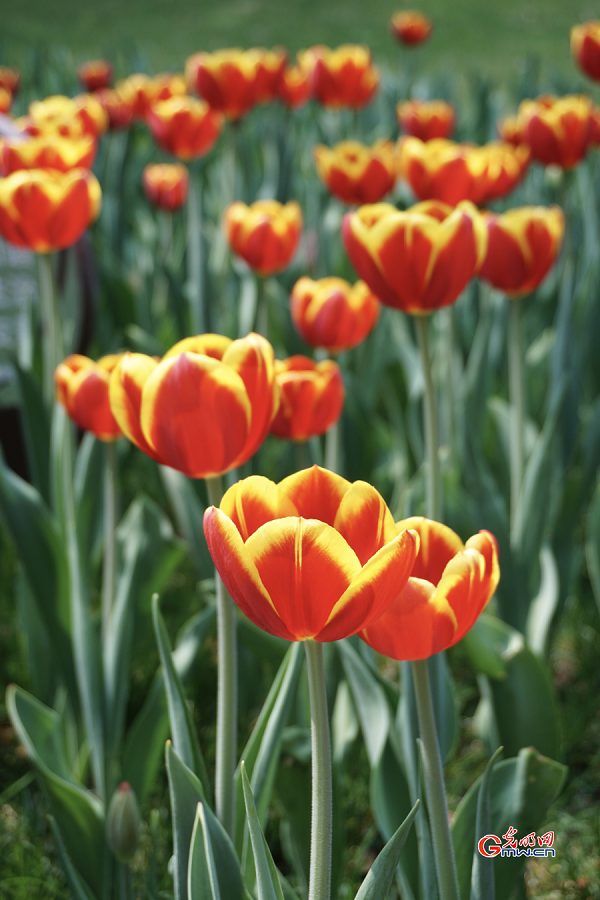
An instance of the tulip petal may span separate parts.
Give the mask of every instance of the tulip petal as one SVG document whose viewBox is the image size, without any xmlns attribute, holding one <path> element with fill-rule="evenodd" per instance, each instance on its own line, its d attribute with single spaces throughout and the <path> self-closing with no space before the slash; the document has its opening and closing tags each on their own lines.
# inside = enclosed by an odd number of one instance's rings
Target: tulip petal
<svg viewBox="0 0 600 900">
<path fill-rule="evenodd" d="M 456 554 L 464 550 L 464 544 L 455 532 L 448 527 L 438 522 L 422 517 L 410 517 L 396 523 L 398 530 L 410 528 L 418 532 L 420 539 L 420 548 L 411 576 L 426 580 L 436 586 L 439 582 L 447 565 Z"/>
<path fill-rule="evenodd" d="M 152 373 L 158 365 L 157 361 L 151 357 L 142 354 L 132 353 L 126 353 L 111 374 L 109 396 L 112 413 L 125 436 L 140 449 L 148 455 L 155 459 L 157 455 L 148 443 L 141 429 L 140 418 L 143 388 Z"/>
<path fill-rule="evenodd" d="M 228 592 L 241 611 L 256 625 L 269 633 L 287 640 L 296 640 L 295 636 L 289 631 L 278 615 L 267 592 L 254 563 L 244 544 L 236 527 L 222 511 L 214 507 L 206 509 L 204 517 L 204 531 L 210 553 L 216 568 Z"/>
<path fill-rule="evenodd" d="M 392 541 L 384 545 L 366 564 L 345 592 L 333 609 L 326 624 L 315 638 L 321 641 L 333 641 L 349 636 L 367 627 L 384 612 L 407 582 L 417 556 L 419 541 L 418 536 L 414 531 L 405 530 Z"/>
<path fill-rule="evenodd" d="M 220 508 L 234 523 L 244 541 L 266 522 L 290 516 L 298 516 L 298 512 L 295 506 L 283 491 L 273 482 L 262 476 L 251 476 L 233 485 L 226 492 L 221 500 Z"/>
<path fill-rule="evenodd" d="M 320 521 L 293 517 L 266 523 L 248 539 L 245 546 L 256 567 L 275 609 L 290 632 L 299 640 L 317 637 L 335 606 L 362 569 L 354 552 L 336 530 Z"/>
<path fill-rule="evenodd" d="M 363 566 L 385 544 L 397 537 L 398 531 L 387 505 L 377 490 L 366 482 L 358 481 L 353 483 L 343 496 L 334 521 L 334 526 L 342 535 L 355 552 Z"/>
<path fill-rule="evenodd" d="M 110 374 L 97 365 L 87 367 L 76 372 L 69 383 L 69 413 L 81 429 L 93 432 L 98 439 L 109 440 L 121 436 L 121 431 L 112 413 L 109 401 Z"/>
<path fill-rule="evenodd" d="M 395 660 L 409 660 L 424 659 L 452 644 L 456 630 L 456 618 L 451 608 L 444 598 L 437 595 L 434 586 L 427 581 L 410 576 L 406 585 L 386 611 L 361 632 L 360 637 L 370 646 L 378 652 Z"/>
<path fill-rule="evenodd" d="M 350 483 L 340 476 L 314 464 L 311 468 L 300 471 L 288 477 L 279 483 L 279 488 L 283 491 L 296 507 L 298 514 L 306 519 L 317 519 L 333 527 L 337 512 L 343 497 L 350 487 Z"/>
<path fill-rule="evenodd" d="M 279 390 L 275 382 L 274 357 L 273 349 L 268 341 L 258 334 L 252 333 L 246 337 L 231 343 L 223 356 L 223 362 L 239 375 L 244 384 L 251 407 L 252 413 L 250 429 L 242 451 L 232 465 L 241 465 L 249 459 L 263 442 L 267 435 L 279 402 Z"/>
</svg>

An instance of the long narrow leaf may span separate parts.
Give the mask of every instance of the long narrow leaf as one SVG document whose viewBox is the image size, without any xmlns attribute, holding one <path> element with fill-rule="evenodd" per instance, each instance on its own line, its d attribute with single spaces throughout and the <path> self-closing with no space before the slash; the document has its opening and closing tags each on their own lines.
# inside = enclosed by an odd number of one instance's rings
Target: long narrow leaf
<svg viewBox="0 0 600 900">
<path fill-rule="evenodd" d="M 502 752 L 503 748 L 499 747 L 490 759 L 483 774 L 477 804 L 476 827 L 476 842 L 474 850 L 471 878 L 471 891 L 470 900 L 495 900 L 494 875 L 492 858 L 485 858 L 478 852 L 477 843 L 479 838 L 490 833 L 491 823 L 490 782 L 493 769 Z"/>
<path fill-rule="evenodd" d="M 390 890 L 405 842 L 418 810 L 421 801 L 417 800 L 404 821 L 390 840 L 379 854 L 368 873 L 356 896 L 355 900 L 383 900 Z"/>
<path fill-rule="evenodd" d="M 240 766 L 246 812 L 255 865 L 258 900 L 284 900 L 283 895 L 276 868 L 262 830 L 251 787 L 242 761 Z"/>
</svg>

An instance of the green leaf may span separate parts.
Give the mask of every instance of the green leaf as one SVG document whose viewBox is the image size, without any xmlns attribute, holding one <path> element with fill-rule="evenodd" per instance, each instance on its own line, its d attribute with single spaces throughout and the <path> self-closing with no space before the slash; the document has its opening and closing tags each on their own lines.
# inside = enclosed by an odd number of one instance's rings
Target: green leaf
<svg viewBox="0 0 600 900">
<path fill-rule="evenodd" d="M 497 618 L 489 614 L 483 613 L 462 640 L 462 645 L 466 651 L 476 671 L 495 679 L 501 679 L 506 678 L 507 670 L 507 661 L 522 650 L 524 643 L 524 637 L 517 631 Z"/>
<path fill-rule="evenodd" d="M 184 764 L 168 741 L 166 745 L 166 762 L 171 802 L 175 865 L 174 872 L 175 900 L 187 900 L 187 881 L 191 841 L 197 814 L 198 803 L 202 803 L 204 819 L 209 836 L 220 893 L 227 900 L 247 900 L 240 871 L 239 863 L 232 842 L 206 802 L 202 785 L 194 773 Z"/>
<path fill-rule="evenodd" d="M 214 567 L 208 549 L 204 535 L 203 526 L 204 506 L 197 494 L 193 481 L 181 473 L 168 467 L 160 466 L 161 477 L 173 509 L 178 528 L 185 538 L 190 554 L 200 578 L 212 577 L 214 573 Z"/>
<path fill-rule="evenodd" d="M 69 770 L 65 754 L 60 717 L 17 686 L 11 685 L 7 688 L 6 703 L 11 722 L 30 758 L 36 767 L 48 793 L 52 810 L 69 856 L 80 877 L 97 898 L 102 898 L 105 885 L 105 869 L 108 850 L 105 839 L 105 824 L 103 807 L 97 797 L 78 783 Z"/>
<path fill-rule="evenodd" d="M 332 716 L 332 752 L 334 764 L 341 765 L 359 732 L 359 724 L 347 680 L 342 680 L 338 686 Z"/>
<path fill-rule="evenodd" d="M 566 777 L 567 768 L 559 763 L 545 757 L 532 748 L 523 748 L 516 757 L 501 762 L 494 767 L 490 777 L 491 833 L 502 836 L 511 825 L 517 829 L 521 838 L 537 830 L 542 824 L 552 803 L 559 793 Z M 469 900 L 470 895 L 473 849 L 476 840 L 484 836 L 476 832 L 477 807 L 482 778 L 479 778 L 470 789 L 457 808 L 452 825 L 452 834 L 461 896 L 462 900 Z M 499 858 L 494 860 L 495 893 L 498 898 L 509 898 L 513 889 L 523 877 L 525 862 L 523 858 Z"/>
<path fill-rule="evenodd" d="M 585 547 L 587 566 L 593 592 L 599 611 L 600 609 L 600 484 L 594 494 L 590 507 L 587 520 Z"/>
<path fill-rule="evenodd" d="M 384 749 L 390 726 L 390 715 L 388 703 L 383 689 L 353 647 L 346 641 L 340 641 L 337 645 L 345 674 L 349 684 L 363 735 L 371 767 L 376 766 Z"/>
<path fill-rule="evenodd" d="M 390 840 L 379 854 L 368 873 L 357 894 L 355 900 L 383 900 L 390 890 L 405 842 L 421 802 L 417 800 L 409 814 Z"/>
<path fill-rule="evenodd" d="M 550 547 L 546 542 L 540 550 L 540 584 L 537 595 L 532 599 L 528 613 L 525 632 L 528 644 L 532 651 L 543 659 L 545 659 L 549 631 L 559 598 L 560 590 L 559 574 L 556 560 Z"/>
<path fill-rule="evenodd" d="M 278 874 L 262 830 L 251 787 L 246 772 L 243 759 L 240 765 L 246 814 L 254 858 L 255 865 L 258 900 L 284 900 Z"/>
<path fill-rule="evenodd" d="M 493 864 L 491 859 L 484 858 L 478 851 L 477 846 L 478 837 L 490 833 L 491 825 L 490 781 L 494 766 L 502 752 L 503 748 L 499 747 L 488 762 L 482 778 L 477 804 L 476 825 L 475 832 L 476 836 L 471 877 L 471 889 L 470 900 L 495 900 Z"/>
<path fill-rule="evenodd" d="M 167 700 L 171 730 L 175 751 L 186 766 L 200 778 L 203 788 L 204 799 L 210 797 L 210 787 L 204 762 L 195 731 L 193 721 L 185 697 L 182 684 L 173 664 L 169 638 L 160 612 L 158 595 L 153 596 L 153 620 L 162 668 Z"/>
<path fill-rule="evenodd" d="M 92 432 L 85 432 L 76 457 L 74 480 L 74 494 L 80 552 L 88 570 L 96 551 L 101 548 L 102 526 L 104 505 L 105 447 L 103 442 L 95 438 Z"/>
<path fill-rule="evenodd" d="M 73 900 L 93 900 L 93 895 L 88 887 L 79 876 L 71 861 L 66 849 L 59 829 L 55 819 L 52 815 L 48 815 L 47 817 L 53 836 L 70 892 Z"/>
<path fill-rule="evenodd" d="M 45 503 L 50 504 L 49 462 L 50 452 L 50 424 L 47 407 L 45 405 L 41 388 L 30 372 L 15 364 L 15 369 L 20 400 L 21 421 L 26 447 L 28 465 L 32 483 L 43 499 Z"/>
<path fill-rule="evenodd" d="M 217 900 L 221 899 L 209 831 L 206 822 L 203 804 L 199 801 L 190 845 L 187 886 L 188 900 Z"/>
<path fill-rule="evenodd" d="M 55 658 L 69 692 L 74 707 L 78 710 L 79 704 L 71 642 L 71 630 L 67 560 L 58 523 L 37 491 L 7 467 L 0 452 L 0 504 L 4 518 L 22 563 L 25 574 L 40 616 L 55 654 Z"/>
<path fill-rule="evenodd" d="M 458 744 L 459 732 L 458 706 L 456 698 L 453 678 L 446 661 L 446 654 L 442 652 L 428 658 L 428 666 L 430 687 L 436 728 L 442 761 L 445 766 L 453 758 Z"/>
</svg>

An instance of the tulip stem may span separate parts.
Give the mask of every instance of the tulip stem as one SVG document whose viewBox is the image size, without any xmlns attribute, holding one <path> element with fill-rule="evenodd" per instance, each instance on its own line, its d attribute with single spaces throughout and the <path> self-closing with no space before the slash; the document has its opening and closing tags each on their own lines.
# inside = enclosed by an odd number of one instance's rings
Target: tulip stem
<svg viewBox="0 0 600 900">
<path fill-rule="evenodd" d="M 266 281 L 264 276 L 256 274 L 256 306 L 254 326 L 254 332 L 266 338 L 268 337 L 268 299 L 266 289 Z"/>
<path fill-rule="evenodd" d="M 52 257 L 49 252 L 37 254 L 38 266 L 39 294 L 42 330 L 43 372 L 43 391 L 44 399 L 48 407 L 52 406 L 54 395 L 54 372 L 59 363 L 63 360 L 64 356 L 62 333 L 57 301 L 57 294 L 52 265 Z"/>
<path fill-rule="evenodd" d="M 329 900 L 330 894 L 332 842 L 332 783 L 330 738 L 324 665 L 322 643 L 306 639 L 305 645 L 309 686 L 311 714 L 312 782 L 311 835 L 309 884 L 308 900 Z"/>
<path fill-rule="evenodd" d="M 442 521 L 442 497 L 439 461 L 438 431 L 436 401 L 429 345 L 429 315 L 415 316 L 415 325 L 417 333 L 425 381 L 424 406 L 424 418 L 426 465 L 426 516 L 435 521 Z"/>
<path fill-rule="evenodd" d="M 521 305 L 518 299 L 509 301 L 509 332 L 508 347 L 509 369 L 510 429 L 510 516 L 511 538 L 514 530 L 523 473 L 524 461 L 524 392 L 521 345 Z"/>
<path fill-rule="evenodd" d="M 428 670 L 427 659 L 412 661 L 412 667 L 423 756 L 425 786 L 440 900 L 460 900 L 455 860 L 449 824 L 443 771 L 434 718 Z"/>
<path fill-rule="evenodd" d="M 111 616 L 114 596 L 115 576 L 115 542 L 117 474 L 116 463 L 116 450 L 115 443 L 106 441 L 105 446 L 104 492 L 104 546 L 102 592 L 102 632 L 104 644 L 108 637 Z"/>
<path fill-rule="evenodd" d="M 237 656 L 235 607 L 223 584 L 219 574 L 215 570 L 217 604 L 218 665 L 215 797 L 217 815 L 230 837 L 234 836 L 235 819 L 234 794 L 234 778 L 237 748 Z M 219 507 L 223 493 L 221 475 L 206 479 L 209 502 L 214 506 Z"/>
<path fill-rule="evenodd" d="M 202 263 L 203 259 L 202 230 L 202 205 L 201 188 L 190 171 L 188 202 L 187 207 L 187 230 L 188 296 L 190 307 L 190 327 L 193 335 L 204 333 L 206 324 L 203 303 Z"/>
<path fill-rule="evenodd" d="M 339 464 L 340 427 L 340 419 L 338 419 L 327 432 L 325 436 L 325 468 L 332 472 L 338 474 Z"/>
</svg>

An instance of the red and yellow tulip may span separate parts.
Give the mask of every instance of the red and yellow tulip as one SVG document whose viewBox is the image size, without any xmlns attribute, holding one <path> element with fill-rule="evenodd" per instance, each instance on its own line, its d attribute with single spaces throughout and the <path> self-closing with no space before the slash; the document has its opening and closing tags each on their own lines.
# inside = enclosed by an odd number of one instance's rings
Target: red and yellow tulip
<svg viewBox="0 0 600 900">
<path fill-rule="evenodd" d="M 393 189 L 396 179 L 396 161 L 393 144 L 389 141 L 381 140 L 370 147 L 355 141 L 344 141 L 331 148 L 318 144 L 313 151 L 318 175 L 334 196 L 351 205 L 379 202 Z"/>
<path fill-rule="evenodd" d="M 594 20 L 572 27 L 570 35 L 570 46 L 572 55 L 582 71 L 595 81 L 600 81 L 600 21 Z"/>
<path fill-rule="evenodd" d="M 375 489 L 364 482 L 351 482 L 317 466 L 296 473 L 278 484 L 256 475 L 239 482 L 226 492 L 219 508 L 210 507 L 204 515 L 204 528 L 210 553 L 225 586 L 243 613 L 262 630 L 291 641 L 311 639 L 322 642 L 343 639 L 365 628 L 384 611 L 408 579 L 418 548 L 418 536 L 410 530 L 398 532 L 388 507 Z"/>
<path fill-rule="evenodd" d="M 478 276 L 511 297 L 530 293 L 537 288 L 555 262 L 563 239 L 565 223 L 564 214 L 559 206 L 550 208 L 538 207 L 525 207 L 510 210 L 502 214 L 484 213 L 484 220 L 488 233 L 488 244 L 486 256 Z"/>
<path fill-rule="evenodd" d="M 380 79 L 378 70 L 373 64 L 369 47 L 349 44 L 333 49 L 323 46 L 314 47 L 309 52 L 314 60 L 314 67 L 312 71 L 313 93 L 316 100 L 325 107 L 335 109 L 344 108 L 359 109 L 368 104 L 374 96 L 378 88 Z"/>
<path fill-rule="evenodd" d="M 305 276 L 297 281 L 291 293 L 290 304 L 292 321 L 303 339 L 312 346 L 326 349 L 330 354 L 350 349 L 361 343 L 373 329 L 378 320 L 380 309 L 379 301 L 363 281 L 359 281 L 352 285 L 340 278 L 330 277 L 315 281 Z"/>
<path fill-rule="evenodd" d="M 26 130 L 34 136 L 47 132 L 59 133 L 66 137 L 76 137 L 83 134 L 97 138 L 102 135 L 108 126 L 108 117 L 101 104 L 93 94 L 81 94 L 73 98 L 60 95 L 48 97 L 43 100 L 31 103 L 29 107 L 29 115 Z"/>
<path fill-rule="evenodd" d="M 211 109 L 206 102 L 187 96 L 183 96 L 157 102 L 148 111 L 146 121 L 155 140 L 166 151 L 185 161 L 199 157 L 209 152 L 221 133 L 223 122 L 223 116 Z"/>
<path fill-rule="evenodd" d="M 342 236 L 346 250 L 359 276 L 385 305 L 413 314 L 425 314 L 454 302 L 481 266 L 486 253 L 487 233 L 482 218 L 470 202 L 462 202 L 454 209 L 440 202 L 431 201 L 418 204 L 404 212 L 384 203 L 361 207 L 355 212 L 347 213 L 342 222 Z"/>
<path fill-rule="evenodd" d="M 110 87 L 113 76 L 113 69 L 110 63 L 105 60 L 100 59 L 86 62 L 77 68 L 77 75 L 81 83 L 87 91 L 94 93 L 100 90 Z"/>
<path fill-rule="evenodd" d="M 62 403 L 71 419 L 83 430 L 90 431 L 100 440 L 111 441 L 121 436 L 122 433 L 112 413 L 109 400 L 110 375 L 121 359 L 122 354 L 105 356 L 96 362 L 82 355 L 74 354 L 65 359 L 55 370 L 55 380 L 57 399 Z"/>
<path fill-rule="evenodd" d="M 264 441 L 278 406 L 279 392 L 275 379 L 273 349 L 265 339 L 255 333 L 235 342 L 223 336 L 209 334 L 185 339 L 174 346 L 161 361 L 141 354 L 125 354 L 111 375 L 110 401 L 113 414 L 124 434 L 143 451 L 162 464 L 178 470 L 192 478 L 205 478 L 220 474 L 246 462 Z"/>
<path fill-rule="evenodd" d="M 4 87 L 0 87 L 0 113 L 5 114 L 9 112 L 11 108 L 13 100 L 13 96 L 11 92 Z"/>
<path fill-rule="evenodd" d="M 297 65 L 284 68 L 278 90 L 278 97 L 285 105 L 291 108 L 299 108 L 306 104 L 312 96 L 312 83 L 310 70 L 299 63 Z"/>
<path fill-rule="evenodd" d="M 240 202 L 233 203 L 226 210 L 224 216 L 224 226 L 228 242 L 234 253 L 244 259 L 249 266 L 262 275 L 268 275 L 281 271 L 287 267 L 295 253 L 299 242 L 303 222 L 300 206 L 294 200 L 284 205 L 274 200 L 262 200 L 248 206 Z"/>
<path fill-rule="evenodd" d="M 96 142 L 90 135 L 83 135 L 78 138 L 66 138 L 53 133 L 46 133 L 25 141 L 5 138 L 0 149 L 0 168 L 4 176 L 23 169 L 48 169 L 65 172 L 78 168 L 83 169 L 90 169 L 93 164 L 96 153 Z"/>
<path fill-rule="evenodd" d="M 136 97 L 135 91 L 125 82 L 121 82 L 121 84 L 113 89 L 104 89 L 96 92 L 96 96 L 108 116 L 109 125 L 108 126 L 110 130 L 119 130 L 128 128 L 133 120 Z"/>
<path fill-rule="evenodd" d="M 499 581 L 500 573 L 496 539 L 489 531 L 481 531 L 464 544 L 451 529 L 437 522 L 419 517 L 399 521 L 396 528 L 415 530 L 420 538 L 420 547 L 412 573 L 405 586 L 381 615 L 362 630 L 360 635 L 364 641 L 378 652 L 397 660 L 411 660 L 424 659 L 457 643 L 470 629 L 493 595 Z"/>
<path fill-rule="evenodd" d="M 18 91 L 20 83 L 20 73 L 18 70 L 3 66 L 0 66 L 0 87 L 10 92 L 13 97 Z"/>
<path fill-rule="evenodd" d="M 437 139 L 445 139 L 451 135 L 455 126 L 455 114 L 454 109 L 450 104 L 440 100 L 425 101 L 417 100 L 411 100 L 397 105 L 396 110 L 398 123 L 404 132 L 425 142 Z"/>
<path fill-rule="evenodd" d="M 433 28 L 433 24 L 425 15 L 418 11 L 412 10 L 407 10 L 395 13 L 390 20 L 390 31 L 395 38 L 402 43 L 408 46 L 419 45 L 430 38 Z"/>
<path fill-rule="evenodd" d="M 101 204 L 101 188 L 95 176 L 87 170 L 75 169 L 65 173 L 42 169 L 19 170 L 0 181 L 0 233 L 9 243 L 38 252 L 45 252 L 67 247 L 75 243 L 86 229 L 97 217 Z"/>
<path fill-rule="evenodd" d="M 237 119 L 249 112 L 257 102 L 257 79 L 260 53 L 252 50 L 244 51 L 238 48 L 220 50 L 213 53 L 197 53 L 188 59 L 186 65 L 186 75 L 188 82 L 212 108 L 221 112 L 228 118 Z"/>
<path fill-rule="evenodd" d="M 133 119 L 144 120 L 149 110 L 155 103 L 175 97 L 184 96 L 187 92 L 186 78 L 182 74 L 163 73 L 153 77 L 140 73 L 135 73 L 117 84 L 116 89 L 131 102 Z"/>
<path fill-rule="evenodd" d="M 533 100 L 522 101 L 518 113 L 518 125 L 524 140 L 530 148 L 532 158 L 544 165 L 557 165 L 564 169 L 574 168 L 585 156 L 589 148 L 593 131 L 593 104 L 590 98 L 582 95 L 572 95 L 556 98 L 550 95 L 546 95 Z"/>
<path fill-rule="evenodd" d="M 330 359 L 317 363 L 305 356 L 297 355 L 284 360 L 275 362 L 275 374 L 280 393 L 280 404 L 271 426 L 271 433 L 281 438 L 300 441 L 304 441 L 327 432 L 338 420 L 342 413 L 345 395 L 343 380 L 339 366 Z"/>
<path fill-rule="evenodd" d="M 149 164 L 143 170 L 143 185 L 147 198 L 154 206 L 172 212 L 183 206 L 187 199 L 189 187 L 189 176 L 186 167 L 181 164 Z"/>
<path fill-rule="evenodd" d="M 280 47 L 270 50 L 259 48 L 254 48 L 258 57 L 256 70 L 255 97 L 257 103 L 270 103 L 278 97 L 281 83 L 288 56 L 285 49 Z"/>
</svg>

